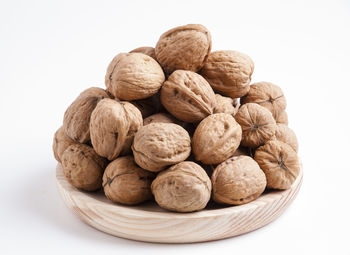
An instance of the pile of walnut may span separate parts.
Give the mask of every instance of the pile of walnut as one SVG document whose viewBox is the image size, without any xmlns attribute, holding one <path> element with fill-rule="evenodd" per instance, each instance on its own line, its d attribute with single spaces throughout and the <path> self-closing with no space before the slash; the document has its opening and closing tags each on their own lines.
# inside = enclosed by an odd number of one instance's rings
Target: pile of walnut
<svg viewBox="0 0 350 255">
<path fill-rule="evenodd" d="M 258 82 L 250 85 L 254 65 L 250 57 L 240 52 L 224 50 L 211 52 L 212 40 L 209 32 L 203 25 L 186 25 L 169 30 L 161 36 L 155 48 L 149 47 L 138 48 L 128 53 L 120 53 L 109 64 L 105 78 L 106 89 L 92 87 L 82 92 L 65 112 L 62 127 L 55 133 L 53 148 L 55 157 L 62 165 L 64 176 L 74 187 L 87 191 L 94 191 L 103 188 L 105 195 L 112 201 L 129 205 L 137 204 L 154 198 L 159 206 L 169 211 L 188 212 L 204 209 L 211 197 L 217 203 L 233 205 L 245 204 L 259 197 L 266 188 L 282 190 L 290 188 L 301 170 L 297 155 L 298 143 L 295 134 L 287 125 L 286 100 L 281 89 L 270 82 Z"/>
</svg>

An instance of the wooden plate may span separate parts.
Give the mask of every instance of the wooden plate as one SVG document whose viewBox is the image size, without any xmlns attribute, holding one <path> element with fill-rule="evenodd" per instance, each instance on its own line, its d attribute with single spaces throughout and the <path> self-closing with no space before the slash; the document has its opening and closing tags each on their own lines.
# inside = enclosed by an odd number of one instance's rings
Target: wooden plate
<svg viewBox="0 0 350 255">
<path fill-rule="evenodd" d="M 56 169 L 56 176 L 58 189 L 66 205 L 74 211 L 83 221 L 97 229 L 115 236 L 130 239 L 149 242 L 168 243 L 188 243 L 208 241 L 222 239 L 239 235 L 255 230 L 269 223 L 278 217 L 296 197 L 302 182 L 302 170 L 293 185 L 290 189 L 283 191 L 270 191 L 265 193 L 256 200 L 244 205 L 236 206 L 219 206 L 213 203 L 209 203 L 206 209 L 199 212 L 189 213 L 174 213 L 163 210 L 152 201 L 136 206 L 126 206 L 113 203 L 106 198 L 102 191 L 95 193 L 83 192 L 75 188 L 66 181 L 63 175 L 62 169 L 59 163 Z"/>
</svg>

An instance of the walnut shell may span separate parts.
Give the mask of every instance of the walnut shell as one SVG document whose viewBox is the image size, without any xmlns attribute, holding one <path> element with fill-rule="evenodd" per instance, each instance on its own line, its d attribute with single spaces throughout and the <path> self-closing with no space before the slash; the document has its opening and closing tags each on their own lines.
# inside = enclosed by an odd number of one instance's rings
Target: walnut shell
<svg viewBox="0 0 350 255">
<path fill-rule="evenodd" d="M 178 119 L 188 122 L 195 123 L 200 121 L 209 115 L 213 113 L 213 110 L 216 105 L 215 95 L 212 89 L 206 80 L 199 75 L 191 71 L 177 70 L 170 75 L 168 79 L 161 88 L 161 101 L 164 107 L 173 115 Z"/>
<path fill-rule="evenodd" d="M 218 113 L 209 116 L 202 121 L 197 127 L 194 133 L 192 143 L 192 147 L 196 160 L 200 161 L 205 164 L 218 164 L 224 161 L 233 155 L 236 150 L 241 142 L 242 134 L 242 130 L 240 126 L 231 115 L 224 113 Z"/>
<path fill-rule="evenodd" d="M 203 209 L 209 201 L 212 187 L 210 180 L 203 168 L 194 162 L 186 161 L 177 164 L 160 173 L 152 183 L 151 188 L 157 202 L 159 206 L 170 211 L 183 212 L 188 212 L 197 211 Z"/>
<path fill-rule="evenodd" d="M 151 47 L 140 47 L 135 49 L 129 52 L 132 53 L 141 53 L 151 57 L 154 59 L 156 59 L 155 52 L 155 48 Z"/>
<path fill-rule="evenodd" d="M 191 149 L 191 141 L 188 132 L 179 125 L 171 123 L 152 123 L 140 128 L 136 134 L 134 140 L 132 147 L 136 163 L 142 168 L 154 172 L 159 172 L 169 165 L 175 164 L 185 160 L 190 155 Z"/>
<path fill-rule="evenodd" d="M 154 114 L 148 117 L 143 120 L 143 125 L 147 125 L 151 123 L 172 123 L 179 124 L 180 122 L 174 118 L 174 117 L 169 114 L 165 113 L 156 113 L 158 114 Z"/>
<path fill-rule="evenodd" d="M 134 100 L 147 98 L 157 93 L 165 79 L 163 71 L 161 67 L 156 60 L 142 53 L 119 53 L 112 61 L 109 65 L 107 71 L 105 78 L 105 83 L 108 91 L 117 98 L 124 100 Z"/>
<path fill-rule="evenodd" d="M 143 118 L 145 118 L 153 114 L 158 113 L 163 109 L 164 109 L 162 105 L 161 106 L 160 96 L 160 92 L 159 92 L 154 95 L 148 98 L 143 99 L 139 100 L 130 101 L 130 103 L 131 103 L 139 109 L 141 113 Z"/>
<path fill-rule="evenodd" d="M 297 154 L 290 145 L 276 140 L 269 140 L 265 145 L 260 147 L 256 150 L 254 158 L 257 162 L 266 175 L 267 181 L 267 187 L 274 189 L 281 189 L 281 190 L 290 188 L 296 179 L 300 171 L 300 166 Z"/>
<path fill-rule="evenodd" d="M 135 164 L 132 156 L 124 156 L 116 159 L 109 164 L 105 170 L 103 177 L 103 186 L 105 195 L 111 200 L 123 204 L 132 205 L 141 203 L 148 200 L 152 198 L 151 188 L 150 188 L 152 181 L 155 177 L 154 173 L 144 170 Z"/>
<path fill-rule="evenodd" d="M 231 115 L 234 116 L 237 112 L 239 108 L 240 104 L 238 100 L 239 99 L 234 98 L 226 97 L 219 94 L 215 94 L 216 100 L 216 106 L 214 110 L 214 113 L 226 113 Z"/>
<path fill-rule="evenodd" d="M 272 138 L 275 134 L 277 128 L 276 123 L 270 111 L 263 107 L 257 104 L 253 103 L 248 103 L 241 106 L 235 116 L 236 121 L 241 125 L 242 131 L 242 138 L 241 145 L 248 147 L 257 147 L 263 144 Z"/>
<path fill-rule="evenodd" d="M 288 125 L 288 116 L 286 112 L 287 111 L 280 111 L 282 112 L 278 112 L 274 114 L 274 118 L 275 118 L 277 124 L 283 124 Z"/>
<path fill-rule="evenodd" d="M 250 156 L 236 156 L 228 159 L 215 168 L 211 178 L 213 189 L 213 201 L 220 203 L 234 205 L 239 205 L 251 202 L 260 196 L 266 188 L 266 178 L 264 173 L 256 162 Z"/>
<path fill-rule="evenodd" d="M 80 143 L 86 143 L 90 141 L 90 133 L 89 126 L 91 114 L 95 108 L 98 102 L 104 98 L 109 98 L 108 93 L 104 90 L 100 88 L 92 87 L 82 92 L 68 108 L 64 115 L 63 126 L 66 134 L 73 140 Z"/>
<path fill-rule="evenodd" d="M 104 170 L 107 164 L 107 160 L 101 157 L 89 146 L 84 144 L 77 144 L 70 145 L 64 152 L 62 156 L 62 165 L 63 173 L 68 182 L 70 183 L 75 187 L 83 190 L 90 191 L 99 190 L 102 186 L 102 178 Z"/>
<path fill-rule="evenodd" d="M 215 91 L 230 97 L 234 98 L 238 98 L 244 96 L 249 90 L 249 86 L 251 79 L 252 74 L 254 70 L 254 64 L 250 57 L 245 54 L 241 53 L 237 51 L 230 51 L 226 50 L 224 51 L 219 51 L 211 52 L 203 67 L 200 72 L 200 73 L 209 83 Z"/>
<path fill-rule="evenodd" d="M 210 32 L 202 25 L 190 24 L 189 25 L 181 26 L 174 28 L 162 34 L 155 48 L 156 58 L 161 65 L 165 70 L 166 73 L 171 73 L 176 70 L 188 70 L 196 72 L 201 68 L 209 53 L 212 45 Z"/>
<path fill-rule="evenodd" d="M 90 128 L 92 145 L 98 154 L 111 160 L 117 158 L 119 154 L 127 154 L 130 150 L 134 135 L 143 123 L 142 116 L 139 110 L 131 104 L 127 102 L 120 102 L 110 99 L 104 99 L 97 105 L 91 116 Z"/>
<path fill-rule="evenodd" d="M 57 161 L 61 163 L 61 160 L 63 152 L 71 145 L 76 143 L 75 141 L 71 139 L 65 134 L 63 126 L 61 126 L 55 133 L 53 143 L 53 147 L 54 156 Z"/>
<path fill-rule="evenodd" d="M 292 147 L 297 153 L 298 151 L 298 141 L 296 135 L 293 130 L 288 127 L 287 125 L 281 124 L 277 124 L 276 135 L 275 133 L 275 138 L 280 141 L 286 143 Z"/>
<path fill-rule="evenodd" d="M 280 87 L 269 82 L 259 82 L 251 85 L 248 93 L 245 97 L 241 98 L 241 104 L 252 103 L 256 103 L 266 108 L 276 117 L 278 114 L 286 109 L 286 100 L 282 91 Z"/>
</svg>

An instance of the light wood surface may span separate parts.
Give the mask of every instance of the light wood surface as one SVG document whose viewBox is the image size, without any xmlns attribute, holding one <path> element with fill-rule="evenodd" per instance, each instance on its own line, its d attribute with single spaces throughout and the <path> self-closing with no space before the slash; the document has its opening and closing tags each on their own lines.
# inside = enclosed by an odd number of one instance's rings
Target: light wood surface
<svg viewBox="0 0 350 255">
<path fill-rule="evenodd" d="M 95 193 L 84 192 L 75 188 L 66 181 L 63 175 L 61 165 L 58 164 L 56 170 L 57 187 L 66 205 L 80 218 L 88 224 L 99 230 L 119 237 L 136 240 L 149 242 L 168 243 L 187 243 L 208 241 L 222 239 L 239 235 L 255 230 L 269 223 L 281 215 L 288 206 L 295 198 L 301 186 L 303 175 L 302 170 L 293 185 L 289 190 L 281 191 L 270 191 L 265 193 L 256 200 L 244 205 L 236 206 L 220 206 L 210 202 L 206 209 L 199 212 L 189 213 L 175 213 L 166 211 L 160 208 L 152 201 L 136 206 L 126 206 L 114 203 L 108 200 L 104 195 L 102 191 Z"/>
</svg>

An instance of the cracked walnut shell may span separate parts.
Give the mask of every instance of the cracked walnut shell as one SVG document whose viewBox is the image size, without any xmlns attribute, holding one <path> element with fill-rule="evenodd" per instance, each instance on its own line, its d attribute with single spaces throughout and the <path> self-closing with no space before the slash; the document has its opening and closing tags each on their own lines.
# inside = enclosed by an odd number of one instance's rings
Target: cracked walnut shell
<svg viewBox="0 0 350 255">
<path fill-rule="evenodd" d="M 53 143 L 52 149 L 53 147 L 54 156 L 57 161 L 61 163 L 61 160 L 63 152 L 71 145 L 76 143 L 76 142 L 67 136 L 64 131 L 63 126 L 61 126 L 55 133 Z"/>
<path fill-rule="evenodd" d="M 200 161 L 205 164 L 218 164 L 224 161 L 233 155 L 238 147 L 241 141 L 242 135 L 242 130 L 240 126 L 231 115 L 224 113 L 218 113 L 209 116 L 199 123 L 194 133 L 192 143 L 192 147 L 196 160 Z"/>
<path fill-rule="evenodd" d="M 93 147 L 98 154 L 111 160 L 117 158 L 119 154 L 127 154 L 131 152 L 131 146 L 134 136 L 138 129 L 142 126 L 143 122 L 141 113 L 135 106 L 128 102 L 118 101 L 110 99 L 104 99 L 97 105 L 91 116 L 90 128 L 91 136 L 91 140 Z"/>
<path fill-rule="evenodd" d="M 234 98 L 226 97 L 219 94 L 215 94 L 216 100 L 216 106 L 214 110 L 214 113 L 225 113 L 229 114 L 233 116 L 237 113 L 238 110 L 240 105 L 238 99 Z"/>
<path fill-rule="evenodd" d="M 170 211 L 183 212 L 188 212 L 197 211 L 203 209 L 209 201 L 212 187 L 208 176 L 202 167 L 195 163 L 190 161 L 184 161 L 173 166 L 166 170 L 161 172 L 152 183 L 151 188 L 157 202 L 159 206 Z"/>
<path fill-rule="evenodd" d="M 283 142 L 275 140 L 269 140 L 265 145 L 258 148 L 255 152 L 254 158 L 264 172 L 266 176 L 267 180 L 267 187 L 274 189 L 281 189 L 281 190 L 290 188 L 296 179 L 300 171 L 300 165 L 297 154 L 292 148 L 291 146 Z"/>
<path fill-rule="evenodd" d="M 244 96 L 249 90 L 250 86 L 249 86 L 254 69 L 254 64 L 250 57 L 245 54 L 241 53 L 237 51 L 232 51 L 227 50 L 223 51 L 216 51 L 209 54 L 209 56 L 200 72 L 200 73 L 209 83 L 215 91 L 227 96 L 234 98 L 238 98 Z"/>
<path fill-rule="evenodd" d="M 135 162 L 142 168 L 154 172 L 159 172 L 169 165 L 175 164 L 185 160 L 190 155 L 191 149 L 191 143 L 189 135 L 187 131 L 179 125 L 171 123 L 151 123 L 140 128 L 135 136 L 132 148 L 134 154 Z"/>
<path fill-rule="evenodd" d="M 161 88 L 161 101 L 164 107 L 174 116 L 178 119 L 187 122 L 195 123 L 200 121 L 209 115 L 213 113 L 213 110 L 216 105 L 216 100 L 214 92 L 206 80 L 199 75 L 191 71 L 177 70 L 170 75 L 168 79 Z"/>
<path fill-rule="evenodd" d="M 235 116 L 236 121 L 241 125 L 242 131 L 242 138 L 241 145 L 254 148 L 264 144 L 274 136 L 277 128 L 276 123 L 270 111 L 263 107 L 257 104 L 253 103 L 248 103 L 241 106 Z"/>
<path fill-rule="evenodd" d="M 133 205 L 141 203 L 148 200 L 152 198 L 151 187 L 151 183 L 155 176 L 154 173 L 145 170 L 136 165 L 132 156 L 124 156 L 116 159 L 109 164 L 106 168 L 103 177 L 103 186 L 105 195 L 111 200 L 122 204 Z"/>
<path fill-rule="evenodd" d="M 89 146 L 84 144 L 77 144 L 70 145 L 64 152 L 61 159 L 62 161 L 62 165 L 63 173 L 67 181 L 77 188 L 88 191 L 92 191 L 100 189 L 102 186 L 102 178 L 104 170 L 107 164 L 107 160 L 101 157 Z"/>
<path fill-rule="evenodd" d="M 162 34 L 155 48 L 156 59 L 165 70 L 166 73 L 170 74 L 176 70 L 188 70 L 196 72 L 201 68 L 209 53 L 212 45 L 210 32 L 204 26 L 195 24 L 188 24 L 190 25 L 181 26 L 174 28 Z"/>
<path fill-rule="evenodd" d="M 119 53 L 112 61 L 109 65 L 107 71 L 105 78 L 105 83 L 108 91 L 114 96 L 119 99 L 126 100 L 135 100 L 147 98 L 157 93 L 165 79 L 163 71 L 161 67 L 156 60 L 142 53 Z"/>
<path fill-rule="evenodd" d="M 235 205 L 239 205 L 248 203 L 254 200 L 262 194 L 266 186 L 266 178 L 264 173 L 256 162 L 250 156 L 236 156 L 228 159 L 216 167 L 211 177 L 213 188 L 213 200 L 219 203 Z"/>
</svg>

